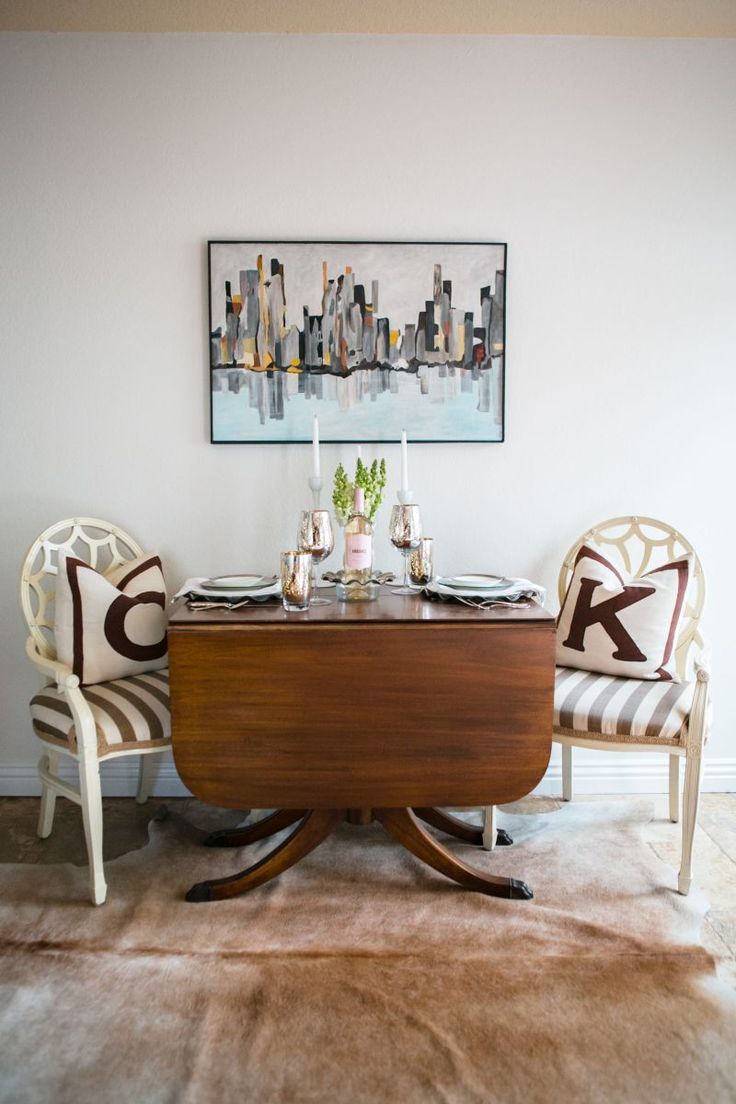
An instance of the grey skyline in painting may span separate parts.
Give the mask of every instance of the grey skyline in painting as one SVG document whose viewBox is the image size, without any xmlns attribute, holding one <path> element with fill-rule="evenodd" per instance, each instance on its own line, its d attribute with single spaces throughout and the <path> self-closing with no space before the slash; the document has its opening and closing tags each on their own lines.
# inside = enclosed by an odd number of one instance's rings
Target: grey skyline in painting
<svg viewBox="0 0 736 1104">
<path fill-rule="evenodd" d="M 321 314 L 312 314 L 303 306 L 303 327 L 286 324 L 285 267 L 275 256 L 267 260 L 258 254 L 255 268 L 240 270 L 237 291 L 227 279 L 222 287 L 226 324 L 211 333 L 211 367 L 282 369 L 303 367 L 317 372 L 348 376 L 356 368 L 385 367 L 412 371 L 422 364 L 442 363 L 484 369 L 491 358 L 503 354 L 504 294 L 504 272 L 496 271 L 493 294 L 490 284 L 479 289 L 480 325 L 474 326 L 474 311 L 455 308 L 452 304 L 452 280 L 443 280 L 441 264 L 433 265 L 432 295 L 417 312 L 417 320 L 392 328 L 390 318 L 379 316 L 379 279 L 372 279 L 368 301 L 364 284 L 357 282 L 351 267 L 334 277 L 324 263 Z"/>
<path fill-rule="evenodd" d="M 336 404 L 343 412 L 362 402 L 400 394 L 406 406 L 408 377 L 414 380 L 416 403 L 448 404 L 475 391 L 477 414 L 493 418 L 494 428 L 486 439 L 498 439 L 502 413 L 505 312 L 505 247 L 414 243 L 211 243 L 210 248 L 210 363 L 213 393 L 247 394 L 247 409 L 257 413 L 260 426 L 287 418 L 290 399 L 317 400 L 313 410 L 323 418 L 322 404 Z M 213 406 L 213 439 L 252 439 L 219 435 Z M 364 431 L 361 439 L 370 440 L 372 433 Z"/>
</svg>

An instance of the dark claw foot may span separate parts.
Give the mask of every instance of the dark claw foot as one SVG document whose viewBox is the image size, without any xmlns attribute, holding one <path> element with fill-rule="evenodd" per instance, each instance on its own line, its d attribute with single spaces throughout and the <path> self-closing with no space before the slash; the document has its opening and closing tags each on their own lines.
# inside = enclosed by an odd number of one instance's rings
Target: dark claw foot
<svg viewBox="0 0 736 1104">
<path fill-rule="evenodd" d="M 185 896 L 185 900 L 189 902 L 204 902 L 213 900 L 209 883 L 204 882 L 196 884 L 189 889 Z"/>
<path fill-rule="evenodd" d="M 513 844 L 513 840 L 508 833 L 503 829 L 498 829 L 496 837 L 496 846 L 507 846 Z"/>
<path fill-rule="evenodd" d="M 514 879 L 509 879 L 509 898 L 514 899 L 527 900 L 532 899 L 534 895 L 532 890 L 525 882 Z"/>
<path fill-rule="evenodd" d="M 211 847 L 228 847 L 233 845 L 229 841 L 228 837 L 230 833 L 226 830 L 220 830 L 212 833 L 203 840 L 204 846 Z"/>
</svg>

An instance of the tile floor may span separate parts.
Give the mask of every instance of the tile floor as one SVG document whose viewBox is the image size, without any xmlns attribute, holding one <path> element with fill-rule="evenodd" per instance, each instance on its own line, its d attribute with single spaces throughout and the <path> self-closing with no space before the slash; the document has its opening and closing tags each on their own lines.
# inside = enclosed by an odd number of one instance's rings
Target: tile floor
<svg viewBox="0 0 736 1104">
<path fill-rule="evenodd" d="M 702 933 L 702 942 L 717 958 L 719 975 L 736 989 L 736 794 L 703 794 L 695 845 L 695 881 L 704 891 L 711 905 Z M 54 831 L 48 839 L 40 841 L 35 834 L 39 798 L 0 798 L 0 862 L 47 863 L 70 861 L 79 865 L 86 865 L 86 853 L 80 813 L 77 807 L 62 799 L 58 799 Z M 175 805 L 182 813 L 193 799 L 151 799 L 147 805 L 139 806 L 131 799 L 112 798 L 104 800 L 105 858 L 111 859 L 147 843 L 147 825 L 159 803 Z M 647 842 L 662 859 L 677 867 L 680 849 L 680 826 L 671 824 L 667 816 L 667 795 L 652 795 L 656 814 L 646 829 Z M 532 796 L 506 808 L 512 812 L 547 812 L 559 807 L 560 802 L 553 798 Z M 589 798 L 580 795 L 580 800 L 617 800 L 612 796 Z"/>
</svg>

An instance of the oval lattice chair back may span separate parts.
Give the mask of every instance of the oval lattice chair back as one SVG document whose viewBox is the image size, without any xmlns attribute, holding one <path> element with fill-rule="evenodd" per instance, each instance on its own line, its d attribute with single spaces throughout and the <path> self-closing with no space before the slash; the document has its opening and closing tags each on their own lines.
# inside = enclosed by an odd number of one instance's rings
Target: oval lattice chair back
<svg viewBox="0 0 736 1104">
<path fill-rule="evenodd" d="M 21 606 L 31 635 L 41 655 L 53 659 L 57 658 L 53 635 L 55 595 L 58 557 L 61 550 L 76 555 L 94 568 L 103 572 L 142 554 L 142 549 L 132 537 L 117 526 L 100 519 L 80 517 L 66 519 L 48 527 L 31 545 L 22 568 L 20 587 Z"/>
</svg>

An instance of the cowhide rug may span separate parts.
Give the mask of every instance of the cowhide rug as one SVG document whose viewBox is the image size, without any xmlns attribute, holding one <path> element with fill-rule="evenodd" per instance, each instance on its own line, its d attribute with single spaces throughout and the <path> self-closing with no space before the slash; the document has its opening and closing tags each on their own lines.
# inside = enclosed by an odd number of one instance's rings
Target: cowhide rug
<svg viewBox="0 0 736 1104">
<path fill-rule="evenodd" d="M 516 845 L 489 854 L 454 841 L 455 852 L 480 867 L 526 880 L 536 891 L 533 901 L 504 901 L 459 889 L 405 852 L 378 828 L 344 827 L 297 867 L 239 900 L 186 904 L 182 894 L 193 882 L 238 870 L 274 843 L 243 850 L 203 849 L 205 830 L 233 823 L 233 815 L 204 809 L 196 827 L 171 814 L 151 821 L 149 845 L 107 864 L 109 902 L 97 910 L 87 903 L 86 869 L 70 866 L 0 865 L 0 1100 L 17 1104 L 165 1104 L 205 1104 L 345 1101 L 349 1104 L 501 1104 L 716 1103 L 736 1101 L 736 996 L 716 978 L 712 959 L 697 941 L 706 905 L 698 891 L 683 899 L 675 892 L 676 876 L 640 838 L 652 809 L 646 802 L 573 804 L 551 814 L 503 817 Z"/>
</svg>

